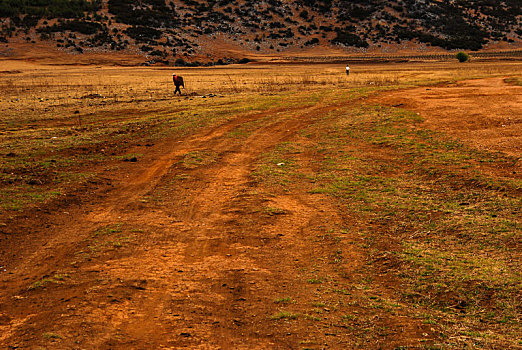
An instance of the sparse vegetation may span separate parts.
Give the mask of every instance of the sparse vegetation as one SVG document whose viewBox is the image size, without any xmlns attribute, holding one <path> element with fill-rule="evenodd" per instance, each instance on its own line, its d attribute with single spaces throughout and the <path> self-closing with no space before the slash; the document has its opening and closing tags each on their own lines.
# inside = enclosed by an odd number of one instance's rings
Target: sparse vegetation
<svg viewBox="0 0 522 350">
<path fill-rule="evenodd" d="M 54 275 L 49 277 L 45 277 L 33 283 L 28 289 L 29 290 L 33 290 L 35 289 L 42 288 L 49 284 L 64 284 L 66 279 L 70 278 L 69 274 L 56 274 Z"/>
<path fill-rule="evenodd" d="M 270 317 L 273 320 L 283 320 L 281 319 L 294 320 L 296 319 L 300 316 L 297 314 L 285 311 L 282 311 Z"/>
<path fill-rule="evenodd" d="M 517 156 L 480 148 L 429 125 L 429 116 L 407 109 L 403 102 L 390 102 L 391 95 L 407 98 L 423 93 L 434 98 L 441 90 L 462 89 L 451 82 L 486 77 L 507 90 L 520 82 L 520 62 L 471 62 L 463 66 L 454 60 L 449 62 L 357 66 L 348 80 L 343 65 L 251 65 L 231 68 L 175 69 L 191 83 L 184 96 L 172 98 L 170 75 L 161 67 L 66 67 L 16 63 L 0 76 L 0 106 L 4 112 L 0 125 L 0 177 L 1 189 L 0 234 L 6 259 L 5 288 L 0 295 L 6 318 L 0 319 L 8 345 L 91 348 L 93 343 L 116 347 L 139 346 L 143 341 L 135 330 L 162 328 L 162 339 L 146 335 L 147 347 L 233 344 L 273 344 L 354 349 L 395 348 L 506 349 L 519 347 L 520 289 L 520 183 Z M 326 1 L 306 6 L 327 12 Z"/>
<path fill-rule="evenodd" d="M 60 339 L 64 338 L 60 335 L 56 333 L 46 332 L 48 333 L 43 333 L 42 336 L 43 338 L 52 340 L 55 339 Z"/>
<path fill-rule="evenodd" d="M 288 304 L 295 303 L 295 301 L 290 297 L 285 297 L 283 298 L 279 298 L 274 301 L 275 303 L 280 304 Z"/>
<path fill-rule="evenodd" d="M 66 18 L 83 17 L 85 12 L 95 12 L 100 9 L 101 1 L 97 0 L 90 1 L 86 0 L 79 0 L 75 1 L 67 0 L 44 0 L 36 1 L 16 0 L 2 0 L 0 3 L 0 18 L 11 17 L 15 17 L 25 15 L 32 17 L 52 19 L 53 18 Z"/>
<path fill-rule="evenodd" d="M 372 45 L 376 47 L 392 44 L 400 45 L 408 41 L 418 44 L 422 43 L 450 50 L 461 49 L 477 51 L 490 42 L 503 41 L 509 43 L 519 42 L 522 37 L 520 25 L 520 5 L 514 0 L 504 1 L 500 7 L 483 0 L 453 2 L 400 0 L 387 1 L 379 0 L 370 2 L 341 0 L 293 2 L 288 3 L 277 1 L 262 3 L 245 0 L 234 2 L 205 0 L 200 2 L 190 1 L 175 2 L 163 0 L 142 0 L 138 3 L 128 0 L 109 0 L 105 9 L 100 0 L 58 0 L 26 1 L 2 0 L 0 4 L 0 16 L 3 20 L 2 42 L 12 37 L 21 37 L 35 30 L 41 34 L 40 40 L 51 40 L 61 47 L 76 53 L 82 53 L 84 49 L 101 48 L 114 51 L 142 47 L 143 42 L 153 48 L 149 52 L 163 53 L 165 65 L 177 61 L 177 66 L 190 66 L 196 62 L 195 58 L 200 48 L 198 38 L 211 38 L 216 34 L 230 42 L 237 41 L 250 51 L 279 52 L 291 46 L 305 47 L 321 43 L 331 45 L 364 49 Z M 214 64 L 210 58 L 205 62 L 198 62 L 198 66 L 204 64 Z M 242 58 L 237 63 L 248 63 L 250 58 Z M 77 36 L 69 36 L 70 32 L 82 34 Z M 49 19 L 58 23 L 48 24 Z"/>
</svg>

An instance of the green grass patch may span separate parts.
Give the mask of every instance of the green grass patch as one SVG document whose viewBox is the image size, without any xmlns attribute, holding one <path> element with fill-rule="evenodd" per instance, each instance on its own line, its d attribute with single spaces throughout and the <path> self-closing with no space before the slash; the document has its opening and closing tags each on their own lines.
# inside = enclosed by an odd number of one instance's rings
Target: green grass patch
<svg viewBox="0 0 522 350">
<path fill-rule="evenodd" d="M 66 280 L 70 278 L 70 274 L 56 274 L 51 277 L 46 277 L 41 279 L 41 280 L 34 282 L 30 287 L 29 285 L 28 290 L 33 290 L 37 289 L 42 288 L 49 284 L 64 284 Z"/>
<path fill-rule="evenodd" d="M 215 152 L 207 151 L 194 151 L 188 153 L 183 157 L 182 164 L 185 169 L 194 169 L 198 167 L 203 166 L 209 165 L 213 163 L 217 160 L 218 156 Z"/>
<path fill-rule="evenodd" d="M 18 211 L 28 207 L 40 204 L 58 197 L 62 194 L 60 191 L 44 188 L 34 187 L 27 185 L 15 187 L 10 186 L 0 191 L 0 209 L 12 211 Z"/>
<path fill-rule="evenodd" d="M 287 214 L 288 212 L 287 210 L 275 207 L 264 207 L 261 212 L 267 216 L 274 216 Z"/>
<path fill-rule="evenodd" d="M 508 346 L 512 346 L 519 330 L 514 321 L 521 317 L 522 284 L 519 248 L 522 241 L 521 205 L 522 183 L 518 177 L 495 176 L 495 169 L 517 170 L 517 160 L 509 156 L 475 149 L 442 133 L 421 129 L 418 124 L 423 120 L 415 113 L 397 108 L 361 104 L 339 108 L 317 123 L 310 125 L 303 134 L 310 139 L 306 152 L 314 155 L 314 175 L 309 193 L 334 197 L 350 216 L 360 223 L 361 233 L 356 246 L 366 252 L 369 261 L 364 273 L 368 277 L 375 268 L 377 274 L 392 273 L 399 279 L 402 290 L 394 299 L 370 299 L 362 305 L 381 313 L 393 313 L 399 309 L 424 309 L 426 323 L 442 327 L 446 340 L 458 326 L 470 332 L 478 332 L 485 326 Z M 354 284 L 354 293 L 362 293 L 371 290 L 372 284 L 368 282 Z M 350 291 L 332 287 L 333 292 L 341 296 L 350 295 Z M 330 256 L 334 261 L 342 262 L 342 253 Z M 484 344 L 494 344 L 493 337 L 483 338 Z M 392 261 L 395 269 L 390 270 L 383 262 Z M 321 283 L 320 279 L 310 279 L 309 283 Z M 325 244 L 324 234 L 317 243 Z M 383 261 L 383 252 L 391 256 Z M 294 165 L 297 170 L 300 165 L 297 159 Z M 304 181 L 293 176 L 293 181 Z"/>
<path fill-rule="evenodd" d="M 321 284 L 325 281 L 321 278 L 311 278 L 307 280 L 307 283 L 312 284 Z"/>
<path fill-rule="evenodd" d="M 93 234 L 94 237 L 110 235 L 117 233 L 122 232 L 122 228 L 123 224 L 121 223 L 114 223 L 116 224 L 111 224 L 100 228 L 96 230 Z"/>
<path fill-rule="evenodd" d="M 44 339 L 53 340 L 61 339 L 63 338 L 60 334 L 48 332 L 44 333 L 43 332 L 42 336 Z"/>
<path fill-rule="evenodd" d="M 286 142 L 278 145 L 272 150 L 263 154 L 257 164 L 253 175 L 257 181 L 270 185 L 278 185 L 284 187 L 295 181 L 297 176 L 296 155 L 302 152 L 302 149 L 297 143 Z"/>
<path fill-rule="evenodd" d="M 287 319 L 288 320 L 294 320 L 298 318 L 299 316 L 299 314 L 285 311 L 282 311 L 270 317 L 270 319 L 275 320 Z"/>
<path fill-rule="evenodd" d="M 304 314 L 301 316 L 305 319 L 313 321 L 321 321 L 321 318 L 313 315 L 308 314 Z"/>
</svg>

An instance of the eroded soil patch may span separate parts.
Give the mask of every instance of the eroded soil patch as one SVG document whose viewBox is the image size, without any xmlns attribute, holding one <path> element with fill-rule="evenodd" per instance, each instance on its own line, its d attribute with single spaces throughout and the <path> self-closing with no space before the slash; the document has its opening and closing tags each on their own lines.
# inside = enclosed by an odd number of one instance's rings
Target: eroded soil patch
<svg viewBox="0 0 522 350">
<path fill-rule="evenodd" d="M 425 87 L 385 94 L 379 97 L 376 102 L 391 106 L 398 106 L 416 111 L 425 119 L 422 127 L 444 132 L 481 149 L 493 151 L 500 151 L 518 157 L 522 155 L 522 136 L 520 132 L 522 125 L 522 86 L 507 83 L 505 78 L 498 78 L 462 81 L 454 84 L 431 87 Z"/>
</svg>

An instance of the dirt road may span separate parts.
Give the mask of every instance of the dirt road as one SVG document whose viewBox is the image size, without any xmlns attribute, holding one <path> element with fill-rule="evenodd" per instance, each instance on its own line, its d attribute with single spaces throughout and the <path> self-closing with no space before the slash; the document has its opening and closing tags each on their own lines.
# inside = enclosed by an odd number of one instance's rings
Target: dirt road
<svg viewBox="0 0 522 350">
<path fill-rule="evenodd" d="M 10 252 L 0 277 L 0 343 L 4 348 L 103 349 L 284 349 L 310 348 L 356 349 L 392 349 L 398 346 L 415 346 L 437 341 L 436 329 L 409 314 L 407 307 L 386 314 L 357 302 L 369 292 L 362 287 L 346 293 L 347 285 L 359 285 L 364 278 L 360 269 L 366 264 L 365 249 L 352 242 L 360 242 L 360 237 L 352 231 L 344 232 L 346 240 L 336 240 L 328 234 L 340 227 L 349 228 L 364 224 L 337 201 L 324 194 L 309 192 L 309 181 L 282 191 L 258 182 L 255 175 L 259 159 L 267 151 L 287 141 L 305 140 L 300 131 L 339 105 L 317 105 L 299 110 L 275 109 L 239 118 L 202 131 L 186 139 L 170 139 L 149 148 L 139 162 L 126 164 L 117 170 L 102 173 L 106 183 L 100 183 L 87 202 L 58 206 L 60 212 L 44 211 L 34 212 L 18 225 L 18 233 L 5 242 Z M 380 96 L 381 103 L 416 109 L 426 118 L 425 127 L 449 132 L 467 142 L 520 156 L 521 88 L 507 85 L 500 79 L 488 79 L 447 86 L 414 89 Z M 400 287 L 395 277 L 385 274 L 372 275 L 376 283 L 372 293 L 381 297 L 392 296 Z M 245 123 L 264 121 L 242 140 L 234 140 L 228 135 Z M 301 161 L 313 173 L 314 154 L 301 153 Z M 334 259 L 342 249 L 342 263 L 332 264 L 324 258 Z M 348 315 L 357 315 L 359 327 L 353 327 Z"/>
</svg>

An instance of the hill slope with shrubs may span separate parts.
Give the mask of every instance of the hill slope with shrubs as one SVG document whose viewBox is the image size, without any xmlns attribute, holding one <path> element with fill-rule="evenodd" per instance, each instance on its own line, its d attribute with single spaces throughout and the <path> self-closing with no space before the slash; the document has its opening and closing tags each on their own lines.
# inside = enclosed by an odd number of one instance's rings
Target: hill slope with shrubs
<svg viewBox="0 0 522 350">
<path fill-rule="evenodd" d="M 0 0 L 0 41 L 7 43 L 16 40 L 35 42 L 43 41 L 68 51 L 80 53 L 87 51 L 130 51 L 140 53 L 155 61 L 184 63 L 201 56 L 201 45 L 217 38 L 254 52 L 273 53 L 291 48 L 306 48 L 318 45 L 338 47 L 361 51 L 369 49 L 411 43 L 420 47 L 435 47 L 446 49 L 481 50 L 488 44 L 498 42 L 518 44 L 522 41 L 522 10 L 519 0 L 456 0 L 450 1 L 428 0 L 303 0 L 299 1 L 267 0 L 89 0 Z M 206 60 L 225 59 L 219 49 L 219 45 L 215 45 L 215 50 Z"/>
</svg>

